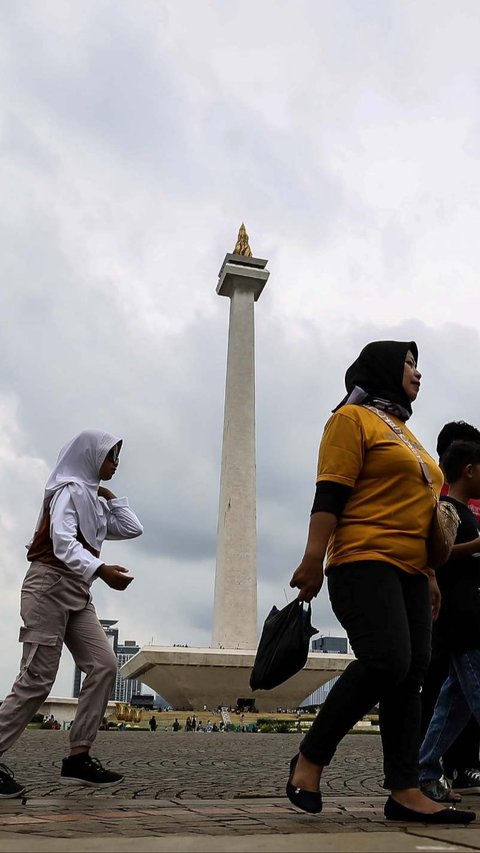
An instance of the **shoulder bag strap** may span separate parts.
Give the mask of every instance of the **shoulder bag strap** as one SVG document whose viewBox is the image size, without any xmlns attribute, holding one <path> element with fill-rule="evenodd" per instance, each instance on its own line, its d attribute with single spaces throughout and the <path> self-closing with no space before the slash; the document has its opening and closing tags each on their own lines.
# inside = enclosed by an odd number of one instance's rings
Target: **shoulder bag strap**
<svg viewBox="0 0 480 853">
<path fill-rule="evenodd" d="M 430 488 L 437 504 L 438 498 L 433 487 L 433 482 L 428 465 L 422 458 L 417 449 L 399 426 L 393 422 L 385 412 L 373 406 L 366 406 L 364 407 L 376 414 L 379 417 L 391 428 L 413 453 L 420 465 L 423 477 Z"/>
</svg>

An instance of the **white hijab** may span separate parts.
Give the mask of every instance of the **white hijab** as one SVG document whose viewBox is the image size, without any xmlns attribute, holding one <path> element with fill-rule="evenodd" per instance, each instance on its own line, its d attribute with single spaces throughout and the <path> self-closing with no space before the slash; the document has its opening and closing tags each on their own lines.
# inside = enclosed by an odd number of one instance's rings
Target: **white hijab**
<svg viewBox="0 0 480 853">
<path fill-rule="evenodd" d="M 107 523 L 102 503 L 98 497 L 99 475 L 100 469 L 109 451 L 118 443 L 122 444 L 122 440 L 111 434 L 97 429 L 83 430 L 61 449 L 55 466 L 46 483 L 43 502 L 37 522 L 34 535 L 39 528 L 44 512 L 48 507 L 53 496 L 64 487 L 68 489 L 76 510 L 81 533 L 91 547 L 98 552 L 105 538 Z"/>
</svg>

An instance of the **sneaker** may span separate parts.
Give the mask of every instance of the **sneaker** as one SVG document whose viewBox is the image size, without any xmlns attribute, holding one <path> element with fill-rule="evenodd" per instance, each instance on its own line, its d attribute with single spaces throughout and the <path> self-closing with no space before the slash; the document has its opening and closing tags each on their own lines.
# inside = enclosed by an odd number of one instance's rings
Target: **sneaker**
<svg viewBox="0 0 480 853">
<path fill-rule="evenodd" d="M 438 779 L 430 780 L 420 784 L 421 791 L 429 798 L 438 802 L 460 802 L 461 798 L 460 793 L 451 791 L 451 786 L 448 780 L 443 776 Z"/>
<path fill-rule="evenodd" d="M 61 777 L 60 781 L 65 784 L 81 784 L 93 787 L 108 787 L 122 782 L 124 777 L 121 774 L 106 770 L 98 759 L 92 757 L 87 753 L 81 753 L 81 754 L 63 759 L 62 764 Z"/>
<path fill-rule="evenodd" d="M 4 764 L 0 762 L 0 798 L 7 799 L 19 797 L 24 794 L 26 788 L 15 781 L 13 772 Z"/>
<path fill-rule="evenodd" d="M 453 790 L 466 794 L 480 793 L 480 770 L 475 768 L 470 768 L 459 772 L 455 777 L 453 783 Z"/>
</svg>

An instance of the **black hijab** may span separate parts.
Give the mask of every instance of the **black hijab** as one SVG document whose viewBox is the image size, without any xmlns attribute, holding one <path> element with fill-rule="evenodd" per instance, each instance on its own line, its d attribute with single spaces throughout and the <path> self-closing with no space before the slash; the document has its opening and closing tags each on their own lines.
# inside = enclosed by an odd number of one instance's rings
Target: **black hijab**
<svg viewBox="0 0 480 853">
<path fill-rule="evenodd" d="M 368 344 L 363 348 L 359 356 L 347 370 L 345 376 L 345 383 L 347 394 L 339 404 L 334 411 L 348 402 L 371 404 L 385 403 L 391 404 L 399 409 L 399 415 L 405 421 L 412 413 L 411 403 L 403 388 L 404 365 L 407 352 L 411 351 L 416 363 L 418 356 L 418 348 L 414 341 L 405 342 L 395 341 L 376 341 Z"/>
</svg>

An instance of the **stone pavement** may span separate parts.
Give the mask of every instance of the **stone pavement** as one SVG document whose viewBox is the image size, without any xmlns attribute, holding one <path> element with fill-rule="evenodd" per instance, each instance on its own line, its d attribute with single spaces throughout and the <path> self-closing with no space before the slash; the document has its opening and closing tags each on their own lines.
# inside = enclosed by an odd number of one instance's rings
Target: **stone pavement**
<svg viewBox="0 0 480 853">
<path fill-rule="evenodd" d="M 382 813 L 386 795 L 381 786 L 381 746 L 378 734 L 355 734 L 346 737 L 329 769 L 324 772 L 324 809 L 320 816 L 311 816 L 294 809 L 284 795 L 289 758 L 298 750 L 298 735 L 237 733 L 99 732 L 93 753 L 111 768 L 125 771 L 125 781 L 118 787 L 102 791 L 59 784 L 60 759 L 68 752 L 68 733 L 60 731 L 26 731 L 16 746 L 4 757 L 20 781 L 27 783 L 27 801 L 0 800 L 0 852 L 71 853 L 78 851 L 146 851 L 169 851 L 181 853 L 267 851 L 426 851 L 480 850 L 480 795 L 464 797 L 462 807 L 476 809 L 479 815 L 478 824 L 457 828 L 386 822 Z"/>
</svg>

